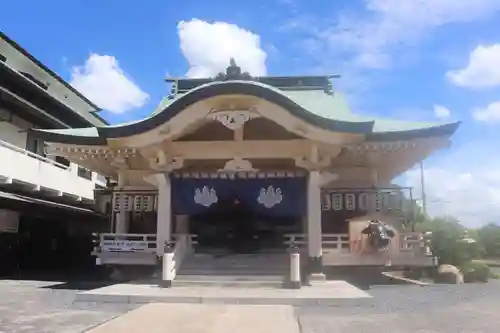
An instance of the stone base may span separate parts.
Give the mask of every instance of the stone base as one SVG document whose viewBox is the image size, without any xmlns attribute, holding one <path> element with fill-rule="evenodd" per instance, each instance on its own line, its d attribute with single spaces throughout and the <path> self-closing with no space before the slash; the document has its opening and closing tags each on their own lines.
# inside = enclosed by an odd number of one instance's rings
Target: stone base
<svg viewBox="0 0 500 333">
<path fill-rule="evenodd" d="M 159 286 L 162 288 L 171 288 L 172 286 L 172 280 L 160 280 Z"/>
<path fill-rule="evenodd" d="M 322 272 L 325 272 L 323 270 L 322 257 L 320 256 L 318 257 L 309 257 L 309 269 L 308 282 L 310 285 L 316 283 L 322 283 L 326 282 L 326 275 Z"/>
<path fill-rule="evenodd" d="M 159 288 L 158 285 L 131 283 L 114 285 L 78 293 L 75 298 L 75 302 L 119 303 L 128 304 L 142 304 L 151 302 L 160 303 L 188 303 L 237 304 L 266 305 L 317 306 L 337 306 L 347 304 L 351 305 L 370 300 L 371 296 L 358 288 L 344 281 L 328 281 L 324 284 L 298 289 L 286 289 L 279 287 L 272 288 L 266 287 L 260 288 L 234 287 L 205 287 L 177 286 L 170 288 Z M 264 329 L 260 332 L 270 332 Z"/>
<path fill-rule="evenodd" d="M 326 276 L 324 273 L 311 273 L 310 275 L 309 273 L 308 280 L 309 284 L 325 283 L 327 281 Z"/>
<path fill-rule="evenodd" d="M 122 282 L 126 280 L 125 274 L 124 273 L 122 269 L 115 267 L 112 270 L 111 274 L 109 276 L 110 280 L 114 282 Z"/>
<path fill-rule="evenodd" d="M 287 289 L 300 289 L 302 286 L 301 281 L 286 281 L 285 283 L 284 281 L 283 287 Z"/>
</svg>

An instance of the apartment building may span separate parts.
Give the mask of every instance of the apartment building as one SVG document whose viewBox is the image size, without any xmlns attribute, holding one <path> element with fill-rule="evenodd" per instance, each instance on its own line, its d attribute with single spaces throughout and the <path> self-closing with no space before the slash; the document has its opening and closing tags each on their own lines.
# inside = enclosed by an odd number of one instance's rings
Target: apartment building
<svg viewBox="0 0 500 333">
<path fill-rule="evenodd" d="M 99 108 L 5 34 L 0 31 L 0 264 L 0 276 L 15 272 L 62 268 L 71 262 L 81 265 L 85 260 L 91 246 L 91 232 L 106 226 L 106 217 L 94 211 L 94 190 L 106 187 L 106 178 L 63 158 L 46 156 L 44 141 L 33 137 L 28 130 L 36 128 L 49 128 L 55 130 L 94 126 L 98 127 L 108 124 L 99 115 Z"/>
</svg>

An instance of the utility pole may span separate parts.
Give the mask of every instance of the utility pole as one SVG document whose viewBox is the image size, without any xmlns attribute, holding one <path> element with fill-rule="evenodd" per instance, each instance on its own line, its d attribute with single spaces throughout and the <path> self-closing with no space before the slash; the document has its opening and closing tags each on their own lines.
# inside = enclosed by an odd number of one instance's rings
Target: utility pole
<svg viewBox="0 0 500 333">
<path fill-rule="evenodd" d="M 426 217 L 427 213 L 426 196 L 425 191 L 425 187 L 424 168 L 423 161 L 421 161 L 420 163 L 420 167 L 421 185 L 421 191 L 422 209 L 423 213 Z"/>
</svg>

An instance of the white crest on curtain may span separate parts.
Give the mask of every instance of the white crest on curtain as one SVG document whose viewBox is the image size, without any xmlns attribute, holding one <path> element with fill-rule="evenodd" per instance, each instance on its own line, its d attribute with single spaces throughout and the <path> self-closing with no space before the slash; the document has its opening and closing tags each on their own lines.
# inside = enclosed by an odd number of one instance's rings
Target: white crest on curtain
<svg viewBox="0 0 500 333">
<path fill-rule="evenodd" d="M 198 187 L 195 191 L 194 198 L 194 202 L 198 204 L 206 207 L 210 207 L 213 204 L 218 202 L 218 198 L 216 192 L 213 188 L 209 188 L 205 186 L 200 190 Z"/>
<path fill-rule="evenodd" d="M 261 188 L 257 201 L 260 204 L 269 209 L 280 203 L 283 199 L 282 190 L 279 188 L 274 189 L 273 186 L 268 186 L 266 190 L 266 188 Z"/>
</svg>

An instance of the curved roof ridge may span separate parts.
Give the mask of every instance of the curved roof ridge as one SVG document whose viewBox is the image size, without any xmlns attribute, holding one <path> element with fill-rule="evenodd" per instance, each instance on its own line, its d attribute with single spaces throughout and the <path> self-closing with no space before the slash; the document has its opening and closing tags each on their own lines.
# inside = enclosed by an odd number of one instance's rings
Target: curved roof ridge
<svg viewBox="0 0 500 333">
<path fill-rule="evenodd" d="M 335 119 L 334 117 L 328 118 L 311 112 L 298 104 L 283 92 L 279 89 L 259 82 L 243 80 L 232 80 L 230 81 L 215 81 L 201 85 L 182 95 L 156 114 L 137 122 L 123 126 L 103 127 L 99 128 L 99 132 L 106 136 L 110 135 L 116 137 L 126 136 L 149 130 L 169 120 L 187 107 L 202 99 L 209 98 L 217 95 L 226 94 L 238 94 L 254 96 L 268 100 L 270 102 L 280 105 L 294 115 L 313 125 L 327 130 L 343 132 L 364 134 L 369 132 L 373 129 L 374 121 L 359 121 L 356 119 Z"/>
<path fill-rule="evenodd" d="M 330 131 L 366 135 L 366 141 L 383 141 L 406 140 L 431 136 L 451 136 L 459 126 L 461 122 L 447 123 L 421 123 L 377 118 L 351 113 L 346 100 L 342 94 L 336 92 L 332 95 L 319 91 L 285 91 L 259 82 L 243 80 L 232 80 L 228 81 L 214 81 L 199 86 L 164 105 L 162 109 L 146 118 L 128 123 L 111 126 L 90 128 L 79 131 L 62 131 L 56 132 L 31 130 L 51 142 L 91 144 L 97 145 L 106 144 L 106 139 L 131 136 L 148 131 L 165 123 L 194 103 L 214 96 L 228 94 L 238 94 L 258 97 L 280 106 L 296 117 L 316 127 Z"/>
</svg>

